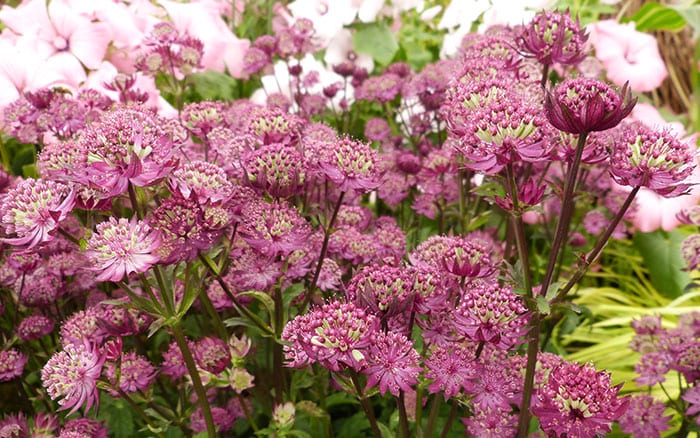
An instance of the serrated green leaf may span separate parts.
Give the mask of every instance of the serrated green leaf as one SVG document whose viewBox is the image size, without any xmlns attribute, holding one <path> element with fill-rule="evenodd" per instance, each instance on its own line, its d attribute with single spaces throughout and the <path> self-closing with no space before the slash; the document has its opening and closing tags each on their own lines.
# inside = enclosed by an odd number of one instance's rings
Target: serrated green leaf
<svg viewBox="0 0 700 438">
<path fill-rule="evenodd" d="M 399 47 L 395 34 L 391 30 L 389 26 L 385 23 L 370 23 L 358 27 L 353 35 L 353 45 L 356 52 L 371 56 L 375 61 L 382 65 L 388 65 L 393 59 Z"/>
<path fill-rule="evenodd" d="M 633 21 L 637 30 L 643 32 L 657 30 L 663 30 L 676 32 L 682 30 L 686 25 L 686 21 L 679 12 L 665 5 L 654 2 L 647 2 L 632 16 L 620 21 L 625 22 Z"/>
</svg>

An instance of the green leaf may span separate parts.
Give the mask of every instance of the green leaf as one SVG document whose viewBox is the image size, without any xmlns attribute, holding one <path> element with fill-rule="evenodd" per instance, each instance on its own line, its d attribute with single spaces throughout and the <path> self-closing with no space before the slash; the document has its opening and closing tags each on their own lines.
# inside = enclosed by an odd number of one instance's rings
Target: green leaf
<svg viewBox="0 0 700 438">
<path fill-rule="evenodd" d="M 274 302 L 272 298 L 268 293 L 254 290 L 243 292 L 239 295 L 249 296 L 264 305 L 269 315 L 274 315 Z"/>
<path fill-rule="evenodd" d="M 386 23 L 371 23 L 359 26 L 353 36 L 353 45 L 356 52 L 369 55 L 377 62 L 382 65 L 388 65 L 393 59 L 399 48 L 399 46 L 395 35 Z"/>
<path fill-rule="evenodd" d="M 682 30 L 686 25 L 686 21 L 678 11 L 664 5 L 654 2 L 648 2 L 643 5 L 633 16 L 620 21 L 625 22 L 633 21 L 637 30 L 643 32 L 657 30 L 664 30 L 676 32 Z"/>
<path fill-rule="evenodd" d="M 536 298 L 537 310 L 538 308 L 539 313 L 545 315 L 549 315 L 551 310 L 548 302 L 543 296 L 539 295 Z"/>
<path fill-rule="evenodd" d="M 237 80 L 227 74 L 210 70 L 205 72 L 197 73 L 193 75 L 188 79 L 190 86 L 188 90 L 188 95 L 196 94 L 192 96 L 194 100 L 224 100 L 229 101 L 233 100 L 237 97 L 235 92 L 237 85 Z"/>
<path fill-rule="evenodd" d="M 640 252 L 648 269 L 652 285 L 664 296 L 674 298 L 682 294 L 685 286 L 690 282 L 690 275 L 683 270 L 685 263 L 680 253 L 680 246 L 685 236 L 680 230 L 669 232 L 658 231 L 651 233 L 636 233 L 633 239 L 634 245 Z"/>
<path fill-rule="evenodd" d="M 669 5 L 668 7 L 672 9 L 678 13 L 684 18 L 688 25 L 690 25 L 693 30 L 693 38 L 696 39 L 700 33 L 700 5 L 695 4 L 693 5 Z"/>
</svg>

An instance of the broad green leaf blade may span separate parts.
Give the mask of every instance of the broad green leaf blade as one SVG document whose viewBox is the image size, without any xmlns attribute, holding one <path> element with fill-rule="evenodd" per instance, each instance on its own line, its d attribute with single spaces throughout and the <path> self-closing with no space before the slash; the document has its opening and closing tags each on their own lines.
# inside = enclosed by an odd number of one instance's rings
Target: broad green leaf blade
<svg viewBox="0 0 700 438">
<path fill-rule="evenodd" d="M 648 2 L 643 5 L 635 14 L 628 18 L 620 21 L 626 22 L 633 21 L 637 30 L 643 32 L 657 30 L 664 30 L 676 32 L 681 30 L 686 26 L 686 21 L 682 15 L 676 10 L 664 5 L 654 2 Z"/>
<path fill-rule="evenodd" d="M 660 293 L 668 297 L 673 298 L 680 296 L 683 292 L 685 287 L 690 281 L 690 275 L 683 270 L 685 263 L 680 254 L 680 244 L 686 236 L 678 230 L 670 232 L 657 231 L 652 233 L 636 233 L 633 239 L 635 245 L 640 252 L 649 271 L 651 282 Z"/>
<path fill-rule="evenodd" d="M 359 26 L 353 36 L 353 44 L 356 52 L 369 55 L 377 62 L 382 65 L 388 65 L 393 59 L 399 48 L 395 35 L 386 23 L 373 23 Z"/>
</svg>

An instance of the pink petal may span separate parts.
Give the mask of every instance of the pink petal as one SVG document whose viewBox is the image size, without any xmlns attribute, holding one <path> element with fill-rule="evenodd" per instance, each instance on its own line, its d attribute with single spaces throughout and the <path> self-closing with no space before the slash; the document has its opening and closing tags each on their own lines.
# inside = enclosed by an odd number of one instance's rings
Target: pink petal
<svg viewBox="0 0 700 438">
<path fill-rule="evenodd" d="M 0 20 L 3 24 L 17 33 L 22 34 L 34 34 L 52 29 L 48 15 L 45 0 L 32 0 L 22 4 L 16 8 L 12 8 L 8 6 L 3 6 L 0 10 Z"/>
<path fill-rule="evenodd" d="M 109 44 L 112 38 L 109 27 L 103 23 L 90 23 L 76 29 L 70 37 L 70 50 L 87 68 L 94 69 L 99 67 L 105 56 Z"/>
</svg>

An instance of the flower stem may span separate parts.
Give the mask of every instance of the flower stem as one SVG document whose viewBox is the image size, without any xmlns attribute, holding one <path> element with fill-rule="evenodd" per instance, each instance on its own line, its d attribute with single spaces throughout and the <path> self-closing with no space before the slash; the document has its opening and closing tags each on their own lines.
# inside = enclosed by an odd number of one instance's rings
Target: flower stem
<svg viewBox="0 0 700 438">
<path fill-rule="evenodd" d="M 146 423 L 152 431 L 157 429 L 157 427 L 141 408 L 128 394 L 118 387 L 113 387 L 119 393 L 120 397 L 124 399 L 130 406 Z M 164 436 L 162 432 L 159 432 L 158 434 L 159 438 Z"/>
<path fill-rule="evenodd" d="M 215 278 L 222 288 L 229 299 L 231 299 L 237 311 L 241 314 L 245 316 L 267 335 L 274 335 L 274 331 L 268 325 L 239 302 L 238 298 L 234 295 L 213 264 L 213 262 L 205 255 L 199 252 L 199 258 L 208 270 Z"/>
<path fill-rule="evenodd" d="M 440 436 L 442 438 L 446 437 L 450 430 L 455 417 L 456 417 L 458 403 L 456 399 L 453 399 L 451 408 Z"/>
<path fill-rule="evenodd" d="M 358 398 L 364 411 L 369 421 L 374 434 L 375 438 L 381 438 L 381 433 L 376 420 L 372 406 L 368 399 L 365 396 L 363 392 L 362 387 L 359 381 L 357 372 L 350 370 L 350 376 L 357 393 Z"/>
<path fill-rule="evenodd" d="M 537 355 L 539 351 L 540 321 L 540 316 L 538 312 L 533 312 L 530 323 L 530 328 L 527 355 L 526 373 L 525 375 L 523 393 L 518 425 L 518 429 L 517 438 L 527 438 L 528 432 L 531 416 L 530 409 L 532 395 L 534 387 L 534 377 L 537 360 Z"/>
<path fill-rule="evenodd" d="M 520 211 L 520 208 L 513 166 L 510 162 L 506 167 L 506 176 L 508 189 L 512 200 L 514 213 L 510 217 L 515 238 L 518 255 L 522 267 L 523 287 L 528 302 L 532 297 L 532 279 L 530 269 L 529 253 L 524 224 Z"/>
<path fill-rule="evenodd" d="M 172 332 L 176 342 L 180 349 L 187 368 L 189 373 L 202 410 L 207 429 L 207 434 L 209 438 L 213 438 L 217 435 L 210 407 L 207 398 L 206 391 L 203 385 L 193 357 L 186 340 L 183 332 L 179 324 L 172 325 Z"/>
<path fill-rule="evenodd" d="M 577 270 L 564 287 L 562 287 L 552 301 L 552 303 L 556 303 L 562 301 L 566 295 L 573 287 L 585 274 L 590 266 L 597 258 L 608 241 L 617 226 L 630 206 L 640 188 L 639 186 L 633 188 L 628 195 L 620 209 L 607 228 L 598 240 L 595 246 L 585 257 L 582 263 Z"/>
<path fill-rule="evenodd" d="M 439 395 L 435 395 L 432 400 L 430 412 L 429 413 L 428 422 L 424 431 L 423 436 L 428 437 L 432 437 L 436 419 L 438 415 L 441 402 Z"/>
<path fill-rule="evenodd" d="M 144 215 L 139 206 L 137 194 L 134 187 L 130 181 L 128 184 L 128 191 L 131 204 L 133 209 L 136 214 L 138 219 L 141 220 L 143 219 Z"/>
<path fill-rule="evenodd" d="M 346 192 L 341 192 L 339 196 L 329 221 L 324 231 L 324 238 L 314 274 L 306 296 L 299 313 L 303 313 L 313 297 L 322 267 L 323 262 L 327 252 L 331 231 L 337 216 L 339 209 L 342 204 Z"/>
<path fill-rule="evenodd" d="M 400 389 L 399 396 L 397 401 L 399 416 L 399 436 L 405 438 L 409 438 L 409 427 L 406 409 L 405 404 L 405 398 L 404 391 Z"/>
</svg>

